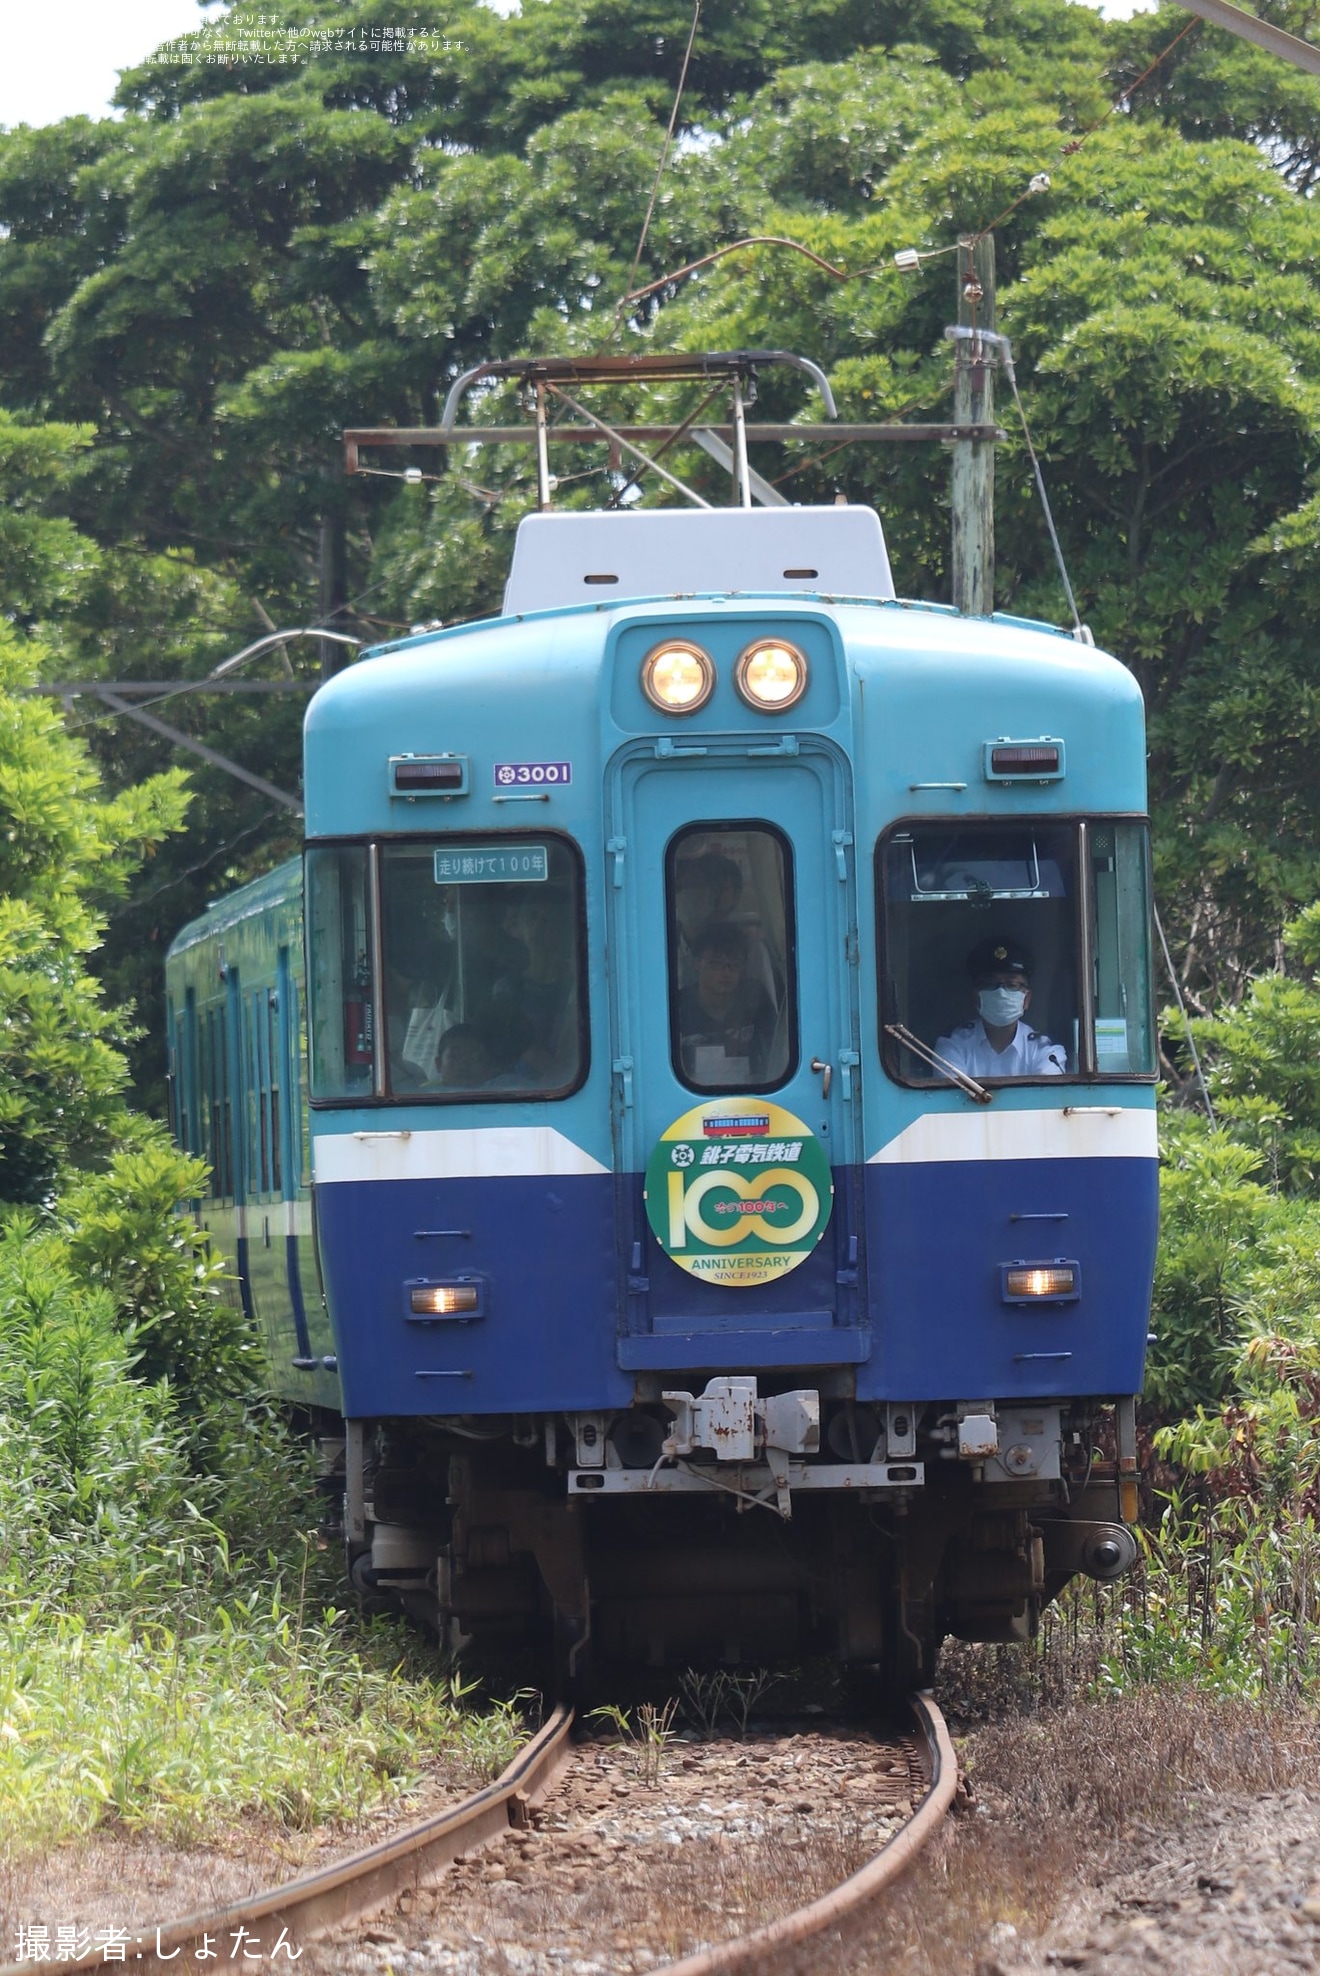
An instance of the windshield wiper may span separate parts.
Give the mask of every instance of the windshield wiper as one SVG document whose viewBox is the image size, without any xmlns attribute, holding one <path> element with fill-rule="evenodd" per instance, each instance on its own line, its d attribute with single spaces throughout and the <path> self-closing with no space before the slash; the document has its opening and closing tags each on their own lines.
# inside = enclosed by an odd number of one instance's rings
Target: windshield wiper
<svg viewBox="0 0 1320 1976">
<path fill-rule="evenodd" d="M 938 1054 L 903 1025 L 898 1023 L 887 1023 L 884 1031 L 898 1040 L 914 1054 L 937 1070 L 977 1102 L 984 1104 L 992 1103 L 993 1093 L 963 1070 Z"/>
</svg>

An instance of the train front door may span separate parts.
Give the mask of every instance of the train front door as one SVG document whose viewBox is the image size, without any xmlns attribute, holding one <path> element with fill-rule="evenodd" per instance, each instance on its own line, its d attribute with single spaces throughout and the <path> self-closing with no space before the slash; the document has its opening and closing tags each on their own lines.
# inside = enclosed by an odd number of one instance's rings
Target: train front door
<svg viewBox="0 0 1320 1976">
<path fill-rule="evenodd" d="M 858 1067 L 857 938 L 850 782 L 844 757 L 811 737 L 702 740 L 699 745 L 635 743 L 614 760 L 607 779 L 607 841 L 615 1157 L 621 1254 L 620 1363 L 625 1370 L 754 1370 L 859 1362 L 869 1355 L 859 1181 L 862 1140 Z"/>
</svg>

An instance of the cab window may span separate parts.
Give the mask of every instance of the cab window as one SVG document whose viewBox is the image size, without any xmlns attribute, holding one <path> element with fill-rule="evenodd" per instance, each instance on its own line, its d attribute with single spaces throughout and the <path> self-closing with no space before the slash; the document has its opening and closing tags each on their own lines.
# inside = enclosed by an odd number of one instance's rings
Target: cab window
<svg viewBox="0 0 1320 1976">
<path fill-rule="evenodd" d="M 1081 1004 L 1078 958 L 1076 826 L 959 823 L 902 827 L 889 837 L 882 855 L 885 940 L 882 1023 L 885 1060 L 906 1083 L 948 1082 L 954 1069 L 981 1081 L 1076 1075 L 1079 1063 Z"/>
<path fill-rule="evenodd" d="M 672 839 L 665 862 L 672 1060 L 678 1078 L 695 1091 L 728 1091 L 779 1086 L 792 1073 L 797 1056 L 790 849 L 771 826 L 740 822 L 698 824 Z"/>
<path fill-rule="evenodd" d="M 564 841 L 540 835 L 520 840 L 451 838 L 398 842 L 381 846 L 383 1001 L 388 1088 L 391 1095 L 441 1102 L 563 1095 L 579 1085 L 587 1070 L 580 869 L 576 852 Z"/>
<path fill-rule="evenodd" d="M 373 1095 L 377 1029 L 373 978 L 367 847 L 312 848 L 307 853 L 306 925 L 310 1019 L 312 1098 L 319 1100 L 358 1100 Z"/>
<path fill-rule="evenodd" d="M 1149 926 L 1148 833 L 1145 823 L 1092 819 L 1061 824 L 1045 820 L 906 824 L 890 832 L 877 850 L 881 929 L 881 1048 L 887 1069 L 903 1083 L 944 1085 L 966 1075 L 978 1083 L 1153 1075 Z"/>
<path fill-rule="evenodd" d="M 1156 1070 L 1149 932 L 1151 921 L 1148 830 L 1142 823 L 1101 821 L 1085 825 L 1092 906 L 1092 947 L 1094 978 L 1094 1056 L 1097 1075 L 1152 1074 Z"/>
</svg>

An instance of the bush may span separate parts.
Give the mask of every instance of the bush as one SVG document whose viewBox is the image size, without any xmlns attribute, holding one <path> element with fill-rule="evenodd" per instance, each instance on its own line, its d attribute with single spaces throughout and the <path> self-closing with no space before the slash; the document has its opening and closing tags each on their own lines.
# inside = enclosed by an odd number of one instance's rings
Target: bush
<svg viewBox="0 0 1320 1976">
<path fill-rule="evenodd" d="M 140 1351 L 139 1372 L 148 1382 L 167 1378 L 184 1413 L 197 1418 L 226 1397 L 255 1391 L 262 1376 L 261 1340 L 234 1297 L 225 1295 L 225 1264 L 185 1211 L 189 1202 L 206 1192 L 205 1163 L 180 1152 L 161 1127 L 139 1125 L 131 1143 L 114 1155 L 105 1171 L 85 1177 L 66 1189 L 58 1204 L 58 1224 L 64 1233 L 70 1265 L 80 1279 L 109 1292 L 124 1328 L 131 1328 Z"/>
<path fill-rule="evenodd" d="M 249 1364 L 245 1333 L 217 1314 L 216 1267 L 188 1222 L 173 1215 L 175 1192 L 195 1187 L 194 1168 L 154 1135 L 65 1199 L 59 1220 L 19 1210 L 0 1233 L 0 1846 L 48 1844 L 106 1821 L 190 1839 L 254 1811 L 296 1828 L 358 1813 L 406 1789 L 438 1751 L 458 1780 L 487 1775 L 510 1755 L 518 1726 L 510 1709 L 473 1713 L 438 1657 L 393 1625 L 368 1626 L 325 1603 L 336 1564 L 317 1548 L 311 1459 L 271 1404 L 237 1387 Z M 142 1377 L 144 1337 L 166 1370 L 155 1380 Z M 192 1310 L 204 1319 L 200 1340 L 186 1335 Z"/>
<path fill-rule="evenodd" d="M 57 1612 L 75 1605 L 89 1617 L 175 1606 L 215 1542 L 204 1507 L 213 1490 L 191 1474 L 168 1388 L 147 1386 L 135 1377 L 135 1340 L 104 1289 L 89 1289 L 74 1278 L 63 1243 L 24 1217 L 9 1223 L 0 1245 L 0 1606 L 39 1605 Z"/>
<path fill-rule="evenodd" d="M 0 1201 L 34 1203 L 44 1199 L 61 1170 L 96 1165 L 129 1125 L 121 1094 L 127 1074 L 119 1046 L 125 1035 L 123 1014 L 107 1008 L 86 961 L 100 941 L 102 907 L 126 886 L 130 873 L 163 837 L 181 826 L 186 801 L 183 776 L 175 770 L 106 800 L 97 771 L 83 743 L 65 731 L 58 707 L 17 691 L 36 680 L 44 653 L 0 618 Z"/>
</svg>

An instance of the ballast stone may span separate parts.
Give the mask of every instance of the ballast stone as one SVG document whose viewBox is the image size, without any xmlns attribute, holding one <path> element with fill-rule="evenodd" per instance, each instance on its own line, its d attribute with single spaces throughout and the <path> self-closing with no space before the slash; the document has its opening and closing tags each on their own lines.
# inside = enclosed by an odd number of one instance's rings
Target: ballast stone
<svg viewBox="0 0 1320 1976">
<path fill-rule="evenodd" d="M 833 506 L 760 510 L 725 509 L 529 515 L 520 522 L 504 603 L 505 616 L 590 602 L 609 603 L 640 597 L 737 592 L 835 595 L 893 600 L 896 595 L 880 518 L 869 506 Z"/>
</svg>

